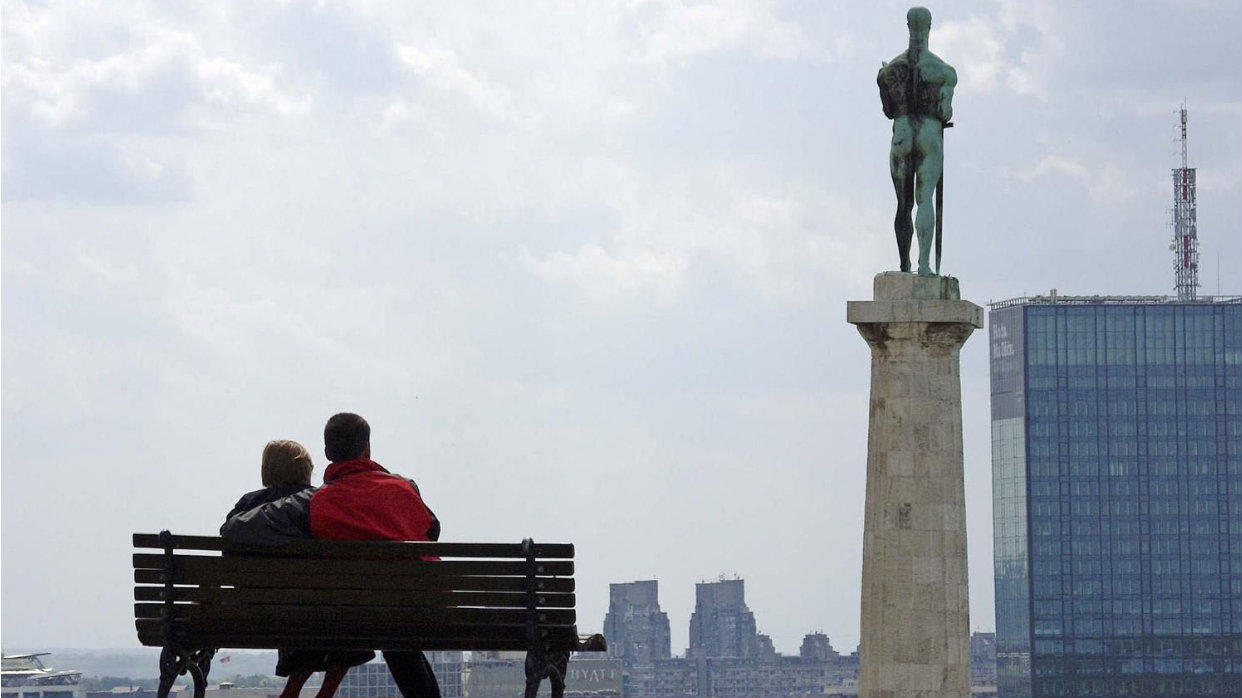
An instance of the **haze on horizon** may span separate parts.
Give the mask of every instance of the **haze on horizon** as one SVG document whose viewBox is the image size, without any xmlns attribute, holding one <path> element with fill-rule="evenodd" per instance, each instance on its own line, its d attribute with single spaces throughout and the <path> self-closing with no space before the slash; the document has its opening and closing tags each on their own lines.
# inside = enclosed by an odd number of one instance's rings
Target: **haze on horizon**
<svg viewBox="0 0 1242 698">
<path fill-rule="evenodd" d="M 2 2 L 0 8 L 2 111 L 2 580 L 2 636 L 11 647 L 134 647 L 129 535 L 138 530 L 212 534 L 237 496 L 258 486 L 258 455 L 268 439 L 296 438 L 318 454 L 322 424 L 334 411 L 358 411 L 373 423 L 375 460 L 418 481 L 450 540 L 568 540 L 578 547 L 579 629 L 600 630 L 612 582 L 657 578 L 676 653 L 684 652 L 695 582 L 736 574 L 746 580 L 748 606 L 781 653 L 796 653 L 803 634 L 822 629 L 842 653 L 857 644 L 869 357 L 864 342 L 844 320 L 845 300 L 869 298 L 873 274 L 896 267 L 887 158 L 890 123 L 881 115 L 874 74 L 906 45 L 905 3 L 607 1 L 582 3 Z M 934 3 L 930 48 L 959 71 L 953 130 L 946 135 L 944 272 L 960 278 L 963 297 L 980 303 L 1036 293 L 1165 295 L 1173 288 L 1168 222 L 1176 108 L 1190 106 L 1190 163 L 1198 169 L 1202 294 L 1242 293 L 1242 53 L 1239 2 L 999 1 Z M 962 363 L 973 628 L 993 628 L 987 339 L 981 332 L 966 343 Z"/>
</svg>

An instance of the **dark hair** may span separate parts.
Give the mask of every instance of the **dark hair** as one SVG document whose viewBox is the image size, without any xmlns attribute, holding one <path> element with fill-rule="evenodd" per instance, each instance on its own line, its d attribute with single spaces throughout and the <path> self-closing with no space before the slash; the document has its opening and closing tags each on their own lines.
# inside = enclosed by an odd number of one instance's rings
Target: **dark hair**
<svg viewBox="0 0 1242 698">
<path fill-rule="evenodd" d="M 329 461 L 336 462 L 362 457 L 370 443 L 370 427 L 366 420 L 357 414 L 349 413 L 338 413 L 330 418 L 325 425 L 324 432 L 325 455 Z"/>
</svg>

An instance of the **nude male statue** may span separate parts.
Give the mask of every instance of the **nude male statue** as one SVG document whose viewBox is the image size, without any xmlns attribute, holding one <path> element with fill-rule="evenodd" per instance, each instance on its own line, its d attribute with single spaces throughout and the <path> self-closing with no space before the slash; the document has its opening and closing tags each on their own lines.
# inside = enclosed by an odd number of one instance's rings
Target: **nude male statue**
<svg viewBox="0 0 1242 698">
<path fill-rule="evenodd" d="M 921 277 L 934 275 L 928 262 L 934 237 L 939 238 L 940 200 L 932 204 L 943 174 L 943 129 L 951 125 L 953 92 L 957 81 L 956 70 L 927 49 L 932 14 L 924 7 L 915 7 L 908 10 L 909 49 L 881 67 L 877 78 L 884 114 L 894 122 L 890 156 L 890 170 L 898 201 L 895 228 L 902 272 L 910 272 L 910 247 L 913 234 L 917 230 L 919 248 L 918 273 Z M 939 273 L 939 242 L 936 238 L 937 255 L 935 275 Z M 917 211 L 912 225 L 911 214 L 917 202 Z"/>
</svg>

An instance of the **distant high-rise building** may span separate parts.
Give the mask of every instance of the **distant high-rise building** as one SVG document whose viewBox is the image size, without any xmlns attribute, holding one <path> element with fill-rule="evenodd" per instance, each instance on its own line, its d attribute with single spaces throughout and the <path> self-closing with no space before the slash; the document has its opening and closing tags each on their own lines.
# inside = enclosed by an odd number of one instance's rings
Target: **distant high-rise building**
<svg viewBox="0 0 1242 698">
<path fill-rule="evenodd" d="M 756 654 L 758 647 L 758 636 L 754 615 L 746 606 L 744 598 L 744 580 L 734 579 L 715 582 L 704 582 L 696 584 L 696 605 L 690 620 L 688 658 L 737 657 L 750 657 Z"/>
<path fill-rule="evenodd" d="M 627 666 L 649 663 L 657 659 L 668 659 L 671 655 L 670 625 L 667 614 L 660 609 L 658 598 L 658 583 L 655 579 L 625 583 L 610 584 L 610 605 L 604 620 L 604 634 L 608 642 L 608 651 L 611 656 L 621 658 Z"/>
<path fill-rule="evenodd" d="M 992 304 L 990 313 L 997 679 L 1000 698 L 1056 696 L 1239 696 L 1242 692 L 1242 298 L 1184 301 L 1162 298 L 1059 297 L 1053 295 Z"/>
<path fill-rule="evenodd" d="M 800 647 L 799 656 L 804 659 L 823 661 L 836 660 L 840 654 L 832 647 L 829 637 L 823 633 L 808 633 L 804 638 Z"/>
<path fill-rule="evenodd" d="M 991 687 L 996 686 L 996 662 L 995 633 L 986 633 L 977 631 L 971 634 L 970 642 L 972 686 Z"/>
</svg>

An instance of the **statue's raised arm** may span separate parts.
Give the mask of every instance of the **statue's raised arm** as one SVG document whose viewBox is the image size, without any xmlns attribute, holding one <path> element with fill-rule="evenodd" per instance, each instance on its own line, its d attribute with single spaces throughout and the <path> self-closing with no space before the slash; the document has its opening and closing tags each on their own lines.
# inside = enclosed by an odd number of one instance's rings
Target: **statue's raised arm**
<svg viewBox="0 0 1242 698">
<path fill-rule="evenodd" d="M 956 70 L 927 49 L 932 16 L 926 8 L 916 7 L 908 11 L 909 45 L 906 51 L 883 65 L 877 77 L 882 107 L 886 117 L 893 120 L 893 133 L 890 151 L 890 171 L 898 202 L 895 224 L 901 271 L 910 272 L 910 247 L 913 236 L 917 230 L 919 246 L 918 271 L 920 275 L 933 275 L 929 260 L 933 242 L 937 243 L 936 275 L 939 273 L 939 240 L 940 196 L 935 196 L 942 188 L 943 160 L 943 128 L 951 126 L 953 93 L 957 82 Z"/>
</svg>

